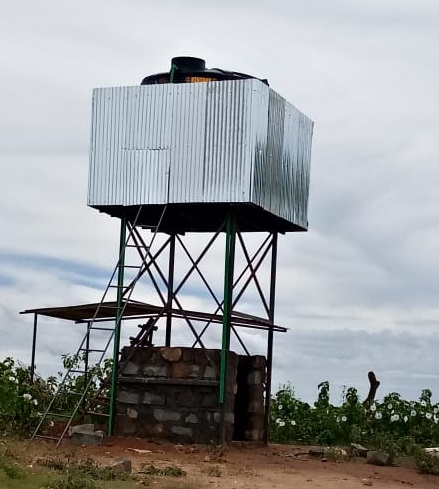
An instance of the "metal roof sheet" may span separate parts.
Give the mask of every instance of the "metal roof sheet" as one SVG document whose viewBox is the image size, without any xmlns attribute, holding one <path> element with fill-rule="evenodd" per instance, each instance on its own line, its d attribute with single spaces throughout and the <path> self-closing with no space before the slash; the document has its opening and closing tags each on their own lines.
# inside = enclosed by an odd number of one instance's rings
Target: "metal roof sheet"
<svg viewBox="0 0 439 489">
<path fill-rule="evenodd" d="M 115 320 L 117 309 L 117 303 L 113 301 L 101 303 L 92 303 L 70 306 L 47 307 L 25 310 L 20 312 L 20 314 L 37 314 L 49 317 L 73 321 L 82 323 L 94 320 Z M 154 316 L 161 315 L 167 312 L 163 307 L 136 301 L 124 301 L 123 319 L 137 319 Z M 233 311 L 231 325 L 260 329 L 267 329 L 271 327 L 270 322 L 266 319 L 244 313 Z M 197 311 L 174 309 L 169 310 L 174 317 L 188 317 L 194 320 L 207 320 L 218 323 L 222 323 L 224 317 L 220 314 L 214 314 Z M 273 325 L 273 331 L 286 332 L 287 328 L 275 325 Z"/>
</svg>

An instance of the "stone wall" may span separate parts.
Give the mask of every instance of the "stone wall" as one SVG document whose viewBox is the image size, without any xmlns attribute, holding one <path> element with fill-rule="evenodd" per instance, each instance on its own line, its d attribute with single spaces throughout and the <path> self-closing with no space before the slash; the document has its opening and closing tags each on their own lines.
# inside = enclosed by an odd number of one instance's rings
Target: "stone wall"
<svg viewBox="0 0 439 489">
<path fill-rule="evenodd" d="M 263 441 L 265 437 L 264 394 L 264 386 L 266 379 L 266 359 L 262 356 L 243 356 L 239 357 L 237 376 L 236 382 L 238 387 L 235 399 L 235 407 L 234 412 L 237 421 L 234 426 L 233 439 L 237 440 L 254 441 Z"/>
<path fill-rule="evenodd" d="M 151 438 L 161 438 L 180 443 L 217 443 L 221 438 L 221 418 L 224 412 L 225 440 L 262 440 L 264 435 L 264 418 L 263 383 L 265 379 L 265 358 L 260 356 L 253 357 L 239 356 L 232 352 L 229 353 L 228 360 L 225 410 L 219 402 L 219 382 L 220 350 L 208 350 L 189 348 L 145 347 L 127 347 L 122 350 L 121 364 L 122 368 L 119 378 L 116 429 L 118 435 Z"/>
</svg>

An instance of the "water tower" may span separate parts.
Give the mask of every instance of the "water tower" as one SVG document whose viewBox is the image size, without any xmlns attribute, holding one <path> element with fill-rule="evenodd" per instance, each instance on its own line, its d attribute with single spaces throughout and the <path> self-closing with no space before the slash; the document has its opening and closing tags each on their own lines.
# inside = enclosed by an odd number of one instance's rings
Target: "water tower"
<svg viewBox="0 0 439 489">
<path fill-rule="evenodd" d="M 93 93 L 88 205 L 121 221 L 119 261 L 105 295 L 114 292 L 114 302 L 103 302 L 82 320 L 88 324 L 87 336 L 99 321 L 113 317 L 113 371 L 110 400 L 109 433 L 168 438 L 184 442 L 199 442 L 240 440 L 267 440 L 274 332 L 287 330 L 274 324 L 274 315 L 278 234 L 306 231 L 312 133 L 313 122 L 268 86 L 267 81 L 244 74 L 220 69 L 207 69 L 204 60 L 188 57 L 172 58 L 170 71 L 145 77 L 140 86 L 97 88 Z M 253 355 L 247 344 L 254 329 L 263 330 L 266 342 L 264 355 Z M 126 320 L 143 320 L 129 345 L 120 350 Z M 161 345 L 153 347 L 153 338 L 163 332 Z M 244 353 L 232 352 L 231 339 Z M 251 286 L 253 300 L 243 300 Z M 198 286 L 187 286 L 196 275 Z M 218 345 L 207 347 L 206 338 Z"/>
</svg>

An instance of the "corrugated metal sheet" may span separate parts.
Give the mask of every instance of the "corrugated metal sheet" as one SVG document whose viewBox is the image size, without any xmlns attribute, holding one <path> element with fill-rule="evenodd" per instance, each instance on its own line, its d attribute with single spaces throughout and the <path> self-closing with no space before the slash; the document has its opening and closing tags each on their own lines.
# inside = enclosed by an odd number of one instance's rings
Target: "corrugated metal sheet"
<svg viewBox="0 0 439 489">
<path fill-rule="evenodd" d="M 96 207 L 108 205 L 117 206 L 174 203 L 254 203 L 275 215 L 306 228 L 312 122 L 259 80 L 250 79 L 231 81 L 185 84 L 172 84 L 94 89 L 93 105 L 88 204 Z"/>
<path fill-rule="evenodd" d="M 252 161 L 252 123 L 254 116 L 253 94 L 262 92 L 260 83 L 254 84 L 249 79 L 250 83 L 231 82 L 215 83 L 210 83 L 206 108 L 205 144 L 204 173 L 204 202 L 250 202 L 250 197 Z"/>
<path fill-rule="evenodd" d="M 267 136 L 263 158 L 256 168 L 253 176 L 255 189 L 252 201 L 273 213 L 303 227 L 307 228 L 307 212 L 308 200 L 312 134 L 313 130 L 313 122 L 274 91 L 270 89 L 269 108 L 267 122 Z"/>
</svg>

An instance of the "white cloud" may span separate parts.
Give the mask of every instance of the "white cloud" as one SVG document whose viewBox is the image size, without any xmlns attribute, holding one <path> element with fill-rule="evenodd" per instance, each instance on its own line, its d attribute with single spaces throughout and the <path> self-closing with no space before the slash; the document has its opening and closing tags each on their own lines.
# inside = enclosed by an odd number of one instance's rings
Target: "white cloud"
<svg viewBox="0 0 439 489">
<path fill-rule="evenodd" d="M 2 77 L 0 81 L 0 210 L 1 241 L 0 246 L 0 327 L 3 339 L 0 354 L 30 358 L 31 320 L 16 313 L 25 308 L 98 300 L 115 263 L 118 249 L 118 222 L 86 207 L 91 91 L 94 86 L 133 85 L 149 74 L 169 69 L 170 57 L 183 54 L 205 57 L 208 67 L 222 67 L 269 78 L 270 85 L 315 120 L 309 234 L 282 236 L 279 241 L 277 323 L 295 326 L 291 332 L 275 337 L 275 384 L 290 379 L 302 396 L 313 398 L 318 381 L 329 379 L 336 386 L 353 383 L 367 393 L 366 370 L 375 368 L 383 387 L 416 396 L 418 387 L 434 387 L 435 334 L 439 321 L 437 291 L 439 286 L 437 182 L 439 178 L 437 137 L 439 122 L 437 114 L 439 71 L 434 61 L 438 42 L 439 6 L 433 1 L 386 0 L 365 2 L 345 0 L 282 1 L 204 2 L 99 0 L 95 2 L 38 1 L 5 2 L 0 22 Z M 40 356 L 49 371 L 54 357 L 76 346 L 81 332 L 54 320 L 41 325 Z M 222 250 L 219 246 L 202 269 L 219 289 L 222 278 Z M 205 301 L 199 282 L 185 293 L 190 304 L 199 308 Z M 245 331 L 246 341 L 258 352 L 264 351 L 265 339 L 259 332 Z M 246 295 L 243 309 L 259 308 L 254 290 Z M 186 341 L 183 324 L 176 337 L 181 342 Z M 217 341 L 217 332 L 211 331 L 209 341 Z M 136 291 L 147 296 L 146 288 Z"/>
</svg>

